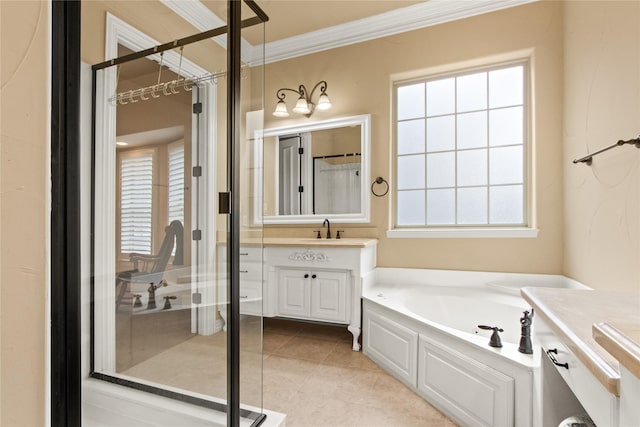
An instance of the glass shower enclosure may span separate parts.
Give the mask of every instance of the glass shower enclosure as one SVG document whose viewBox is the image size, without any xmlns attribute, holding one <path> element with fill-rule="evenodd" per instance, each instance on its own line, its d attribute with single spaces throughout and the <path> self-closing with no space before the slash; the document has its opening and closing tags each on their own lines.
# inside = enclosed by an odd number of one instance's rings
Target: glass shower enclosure
<svg viewBox="0 0 640 427">
<path fill-rule="evenodd" d="M 106 55 L 112 59 L 93 66 L 92 264 L 91 377 L 227 413 L 227 425 L 249 424 L 258 425 L 265 419 L 262 403 L 262 225 L 249 222 L 255 173 L 262 173 L 250 164 L 250 146 L 262 129 L 262 50 L 242 51 L 241 37 L 251 37 L 253 46 L 263 46 L 265 14 L 253 1 L 228 1 L 228 25 L 174 41 L 122 36 Z"/>
</svg>

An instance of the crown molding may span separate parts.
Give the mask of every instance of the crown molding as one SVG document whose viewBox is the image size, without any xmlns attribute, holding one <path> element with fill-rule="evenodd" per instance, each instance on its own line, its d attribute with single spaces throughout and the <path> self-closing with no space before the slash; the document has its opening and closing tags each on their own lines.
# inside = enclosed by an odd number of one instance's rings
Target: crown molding
<svg viewBox="0 0 640 427">
<path fill-rule="evenodd" d="M 226 22 L 215 14 L 202 3 L 197 0 L 192 1 L 176 0 L 160 0 L 165 6 L 181 17 L 197 29 L 202 32 L 224 26 L 226 26 Z M 257 49 L 244 39 L 241 39 L 241 58 L 243 62 L 250 63 L 253 58 L 253 53 Z M 227 50 L 227 39 L 226 34 L 212 38 L 211 40 L 220 45 L 223 49 Z"/>
<path fill-rule="evenodd" d="M 533 0 L 430 0 L 421 3 L 365 18 L 345 23 L 300 35 L 268 43 L 265 46 L 266 55 L 264 63 L 270 63 L 375 39 L 417 29 L 423 28 L 537 1 Z M 250 65 L 261 65 L 258 63 L 250 63 Z"/>
<path fill-rule="evenodd" d="M 292 37 L 254 46 L 242 38 L 241 59 L 250 66 L 255 66 L 289 59 L 366 41 L 427 27 L 538 1 L 533 0 L 428 0 L 421 3 L 365 18 L 333 26 Z M 225 25 L 224 21 L 216 15 L 199 1 L 169 0 L 159 0 L 167 7 L 199 30 L 204 31 Z M 226 34 L 211 39 L 226 49 Z"/>
</svg>

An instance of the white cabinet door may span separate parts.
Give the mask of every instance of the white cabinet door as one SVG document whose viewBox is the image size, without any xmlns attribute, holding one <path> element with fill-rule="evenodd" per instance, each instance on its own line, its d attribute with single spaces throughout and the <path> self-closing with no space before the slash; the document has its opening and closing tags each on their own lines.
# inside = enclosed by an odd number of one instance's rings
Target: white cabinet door
<svg viewBox="0 0 640 427">
<path fill-rule="evenodd" d="M 317 320 L 347 323 L 348 291 L 348 278 L 347 273 L 343 272 L 323 271 L 315 271 L 311 273 L 310 281 L 311 293 L 311 306 L 310 317 Z"/>
<path fill-rule="evenodd" d="M 282 269 L 278 272 L 278 315 L 288 317 L 300 317 L 305 318 L 309 317 L 310 309 L 310 295 L 308 282 L 311 274 L 307 271 Z"/>
</svg>

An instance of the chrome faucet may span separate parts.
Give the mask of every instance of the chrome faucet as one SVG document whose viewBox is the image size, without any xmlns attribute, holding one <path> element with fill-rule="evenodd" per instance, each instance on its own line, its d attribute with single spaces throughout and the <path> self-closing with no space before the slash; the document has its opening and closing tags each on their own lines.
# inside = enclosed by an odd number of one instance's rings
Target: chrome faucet
<svg viewBox="0 0 640 427">
<path fill-rule="evenodd" d="M 327 219 L 325 219 L 322 226 L 324 229 L 325 223 L 327 226 L 327 232 L 326 237 L 327 239 L 331 239 L 330 221 Z"/>
</svg>

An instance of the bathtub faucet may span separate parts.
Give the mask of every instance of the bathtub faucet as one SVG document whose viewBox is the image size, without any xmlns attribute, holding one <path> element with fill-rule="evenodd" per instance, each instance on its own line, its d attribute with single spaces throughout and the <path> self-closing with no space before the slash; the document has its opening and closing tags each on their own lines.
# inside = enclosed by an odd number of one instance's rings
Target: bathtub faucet
<svg viewBox="0 0 640 427">
<path fill-rule="evenodd" d="M 533 350 L 530 333 L 530 328 L 532 323 L 532 319 L 534 314 L 534 309 L 532 308 L 530 314 L 528 310 L 523 312 L 523 316 L 520 320 L 521 326 L 521 336 L 518 351 L 525 354 L 532 354 Z"/>
<path fill-rule="evenodd" d="M 493 332 L 490 338 L 489 346 L 497 348 L 501 348 L 502 346 L 501 340 L 499 335 L 498 332 L 502 332 L 505 331 L 501 328 L 497 327 L 493 327 L 485 325 L 478 325 L 478 328 L 486 330 L 492 330 Z"/>
<path fill-rule="evenodd" d="M 156 286 L 152 281 L 150 285 L 147 290 L 149 294 L 148 302 L 147 307 L 148 310 L 157 308 L 156 307 L 156 300 L 155 298 L 156 294 L 156 290 L 161 287 L 165 287 L 168 285 L 166 281 L 167 280 L 162 279 Z"/>
</svg>

